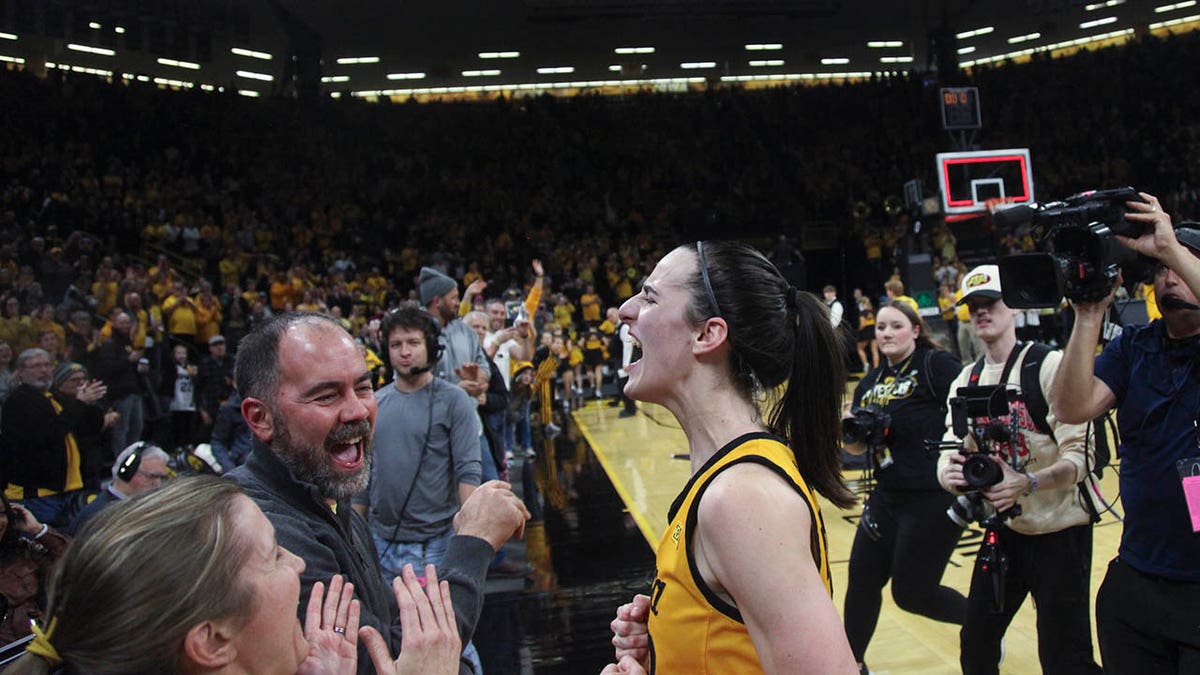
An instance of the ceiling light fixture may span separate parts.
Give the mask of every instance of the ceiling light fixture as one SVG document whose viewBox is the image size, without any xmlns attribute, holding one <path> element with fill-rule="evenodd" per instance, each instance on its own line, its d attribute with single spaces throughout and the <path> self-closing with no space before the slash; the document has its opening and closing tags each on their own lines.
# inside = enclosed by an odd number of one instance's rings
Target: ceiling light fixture
<svg viewBox="0 0 1200 675">
<path fill-rule="evenodd" d="M 265 52 L 242 48 L 235 47 L 230 50 L 232 54 L 263 60 L 270 60 L 273 58 L 271 54 Z"/>
</svg>

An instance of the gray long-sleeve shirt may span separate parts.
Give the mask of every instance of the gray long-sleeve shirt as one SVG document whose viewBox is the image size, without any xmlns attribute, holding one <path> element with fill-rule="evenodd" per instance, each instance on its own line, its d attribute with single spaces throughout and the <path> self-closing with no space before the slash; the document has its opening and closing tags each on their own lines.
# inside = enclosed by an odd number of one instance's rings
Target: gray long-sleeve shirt
<svg viewBox="0 0 1200 675">
<path fill-rule="evenodd" d="M 384 540 L 400 542 L 426 541 L 449 530 L 459 505 L 458 484 L 478 486 L 481 480 L 481 455 L 475 402 L 460 388 L 436 377 L 416 392 L 402 392 L 391 383 L 377 392 L 378 411 L 374 437 L 374 456 L 370 485 L 365 493 L 354 500 L 369 506 L 369 522 L 374 533 Z"/>
</svg>

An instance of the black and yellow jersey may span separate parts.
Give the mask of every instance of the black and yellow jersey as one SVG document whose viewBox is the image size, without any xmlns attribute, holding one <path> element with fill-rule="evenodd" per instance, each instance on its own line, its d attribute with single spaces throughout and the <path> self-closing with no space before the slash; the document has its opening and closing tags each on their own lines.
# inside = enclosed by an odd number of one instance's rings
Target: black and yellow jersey
<svg viewBox="0 0 1200 675">
<path fill-rule="evenodd" d="M 712 480 L 724 470 L 739 463 L 754 462 L 773 469 L 802 496 L 812 515 L 811 552 L 826 589 L 832 592 L 825 531 L 816 497 L 800 474 L 791 450 L 776 436 L 766 433 L 751 433 L 733 440 L 715 454 L 689 481 L 671 507 L 668 527 L 657 550 L 657 575 L 650 593 L 651 607 L 648 622 L 650 641 L 650 672 L 699 674 L 708 673 L 761 673 L 762 669 L 754 646 L 738 609 L 718 595 L 700 576 L 690 543 L 697 525 L 699 503 Z"/>
</svg>

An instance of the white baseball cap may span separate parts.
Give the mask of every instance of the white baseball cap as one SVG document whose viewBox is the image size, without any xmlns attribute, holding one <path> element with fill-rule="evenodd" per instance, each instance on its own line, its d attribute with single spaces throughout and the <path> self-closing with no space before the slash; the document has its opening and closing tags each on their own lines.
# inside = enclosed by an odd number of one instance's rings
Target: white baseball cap
<svg viewBox="0 0 1200 675">
<path fill-rule="evenodd" d="M 994 264 L 976 266 L 965 275 L 961 286 L 962 296 L 957 304 L 962 305 L 972 297 L 982 297 L 992 299 L 998 299 L 1002 297 L 999 268 Z"/>
</svg>

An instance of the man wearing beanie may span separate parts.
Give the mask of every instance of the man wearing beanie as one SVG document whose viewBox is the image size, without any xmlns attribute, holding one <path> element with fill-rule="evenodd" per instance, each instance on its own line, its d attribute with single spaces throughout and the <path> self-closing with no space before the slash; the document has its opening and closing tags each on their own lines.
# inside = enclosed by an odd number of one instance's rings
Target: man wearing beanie
<svg viewBox="0 0 1200 675">
<path fill-rule="evenodd" d="M 461 387 L 474 399 L 486 392 L 490 370 L 488 360 L 476 333 L 458 317 L 460 297 L 457 281 L 431 267 L 421 267 L 418 284 L 421 305 L 437 320 L 442 330 L 441 340 L 443 353 L 434 370 L 435 375 Z"/>
<path fill-rule="evenodd" d="M 88 378 L 88 371 L 83 365 L 69 360 L 58 365 L 53 371 L 51 389 L 54 398 L 63 408 L 62 415 L 74 422 L 73 433 L 81 456 L 81 473 L 85 489 L 94 491 L 100 489 L 106 469 L 102 443 L 103 429 L 113 426 L 119 416 L 117 412 L 103 409 L 98 403 L 107 395 L 107 386 L 98 380 Z"/>
<path fill-rule="evenodd" d="M 477 334 L 459 315 L 460 295 L 457 282 L 431 267 L 421 267 L 418 285 L 421 304 L 435 319 L 441 328 L 440 342 L 443 347 L 441 356 L 432 369 L 436 376 L 460 387 L 480 406 L 485 400 L 491 373 L 490 361 Z M 475 433 L 479 438 L 481 472 L 483 482 L 499 478 L 499 474 L 480 415 L 474 415 Z M 490 571 L 524 573 L 523 566 L 505 560 L 502 550 L 492 561 Z"/>
<path fill-rule="evenodd" d="M 20 382 L 6 401 L 0 414 L 0 457 L 5 477 L 7 499 L 21 503 L 40 522 L 59 527 L 65 526 L 70 502 L 74 492 L 84 488 L 81 455 L 76 438 L 78 421 L 50 390 L 53 378 L 50 356 L 46 351 L 37 348 L 24 350 L 17 358 L 16 375 Z"/>
</svg>

